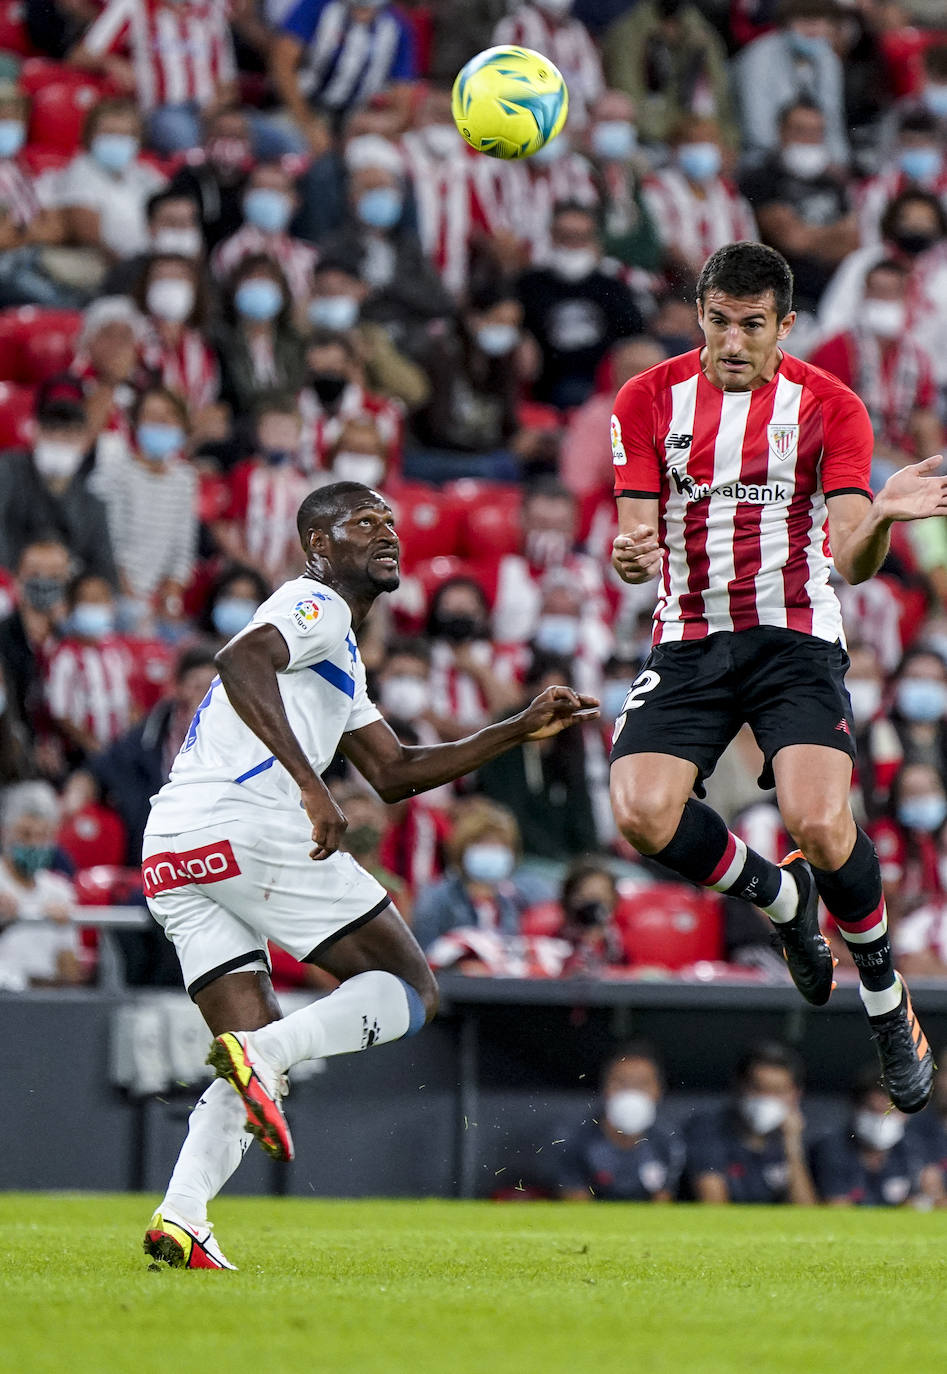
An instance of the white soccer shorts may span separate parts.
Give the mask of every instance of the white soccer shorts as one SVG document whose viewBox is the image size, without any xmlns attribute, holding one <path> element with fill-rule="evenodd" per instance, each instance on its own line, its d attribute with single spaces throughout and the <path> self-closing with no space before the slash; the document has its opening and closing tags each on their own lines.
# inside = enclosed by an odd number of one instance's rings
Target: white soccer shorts
<svg viewBox="0 0 947 1374">
<path fill-rule="evenodd" d="M 298 959 L 318 963 L 318 956 L 338 940 L 379 914 L 391 900 L 380 884 L 347 853 L 338 852 L 320 862 L 308 858 L 312 843 L 295 827 L 292 837 L 241 819 L 175 835 L 145 834 L 142 865 L 144 888 L 149 910 L 175 947 L 187 991 L 191 997 L 220 976 L 247 966 L 269 966 L 268 939 Z"/>
</svg>

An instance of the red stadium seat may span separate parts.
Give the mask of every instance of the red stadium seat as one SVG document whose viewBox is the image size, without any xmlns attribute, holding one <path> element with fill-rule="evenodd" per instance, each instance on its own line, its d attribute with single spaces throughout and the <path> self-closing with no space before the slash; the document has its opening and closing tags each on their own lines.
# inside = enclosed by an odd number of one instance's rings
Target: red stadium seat
<svg viewBox="0 0 947 1374">
<path fill-rule="evenodd" d="M 443 491 L 444 500 L 459 506 L 462 512 L 462 520 L 458 553 L 479 563 L 520 551 L 522 540 L 521 519 L 522 493 L 520 488 L 465 479 L 446 485 Z"/>
<path fill-rule="evenodd" d="M 67 370 L 73 359 L 76 341 L 81 325 L 81 313 L 71 310 L 49 309 L 33 306 L 21 306 L 0 313 L 0 367 L 6 379 L 23 384 L 37 384 L 52 376 Z"/>
<path fill-rule="evenodd" d="M 67 153 L 75 153 L 80 145 L 82 129 L 89 110 L 102 96 L 101 86 L 86 78 L 82 83 L 58 80 L 39 88 L 33 98 L 28 141 Z"/>
<path fill-rule="evenodd" d="M 439 490 L 420 484 L 402 483 L 386 488 L 394 513 L 402 547 L 402 566 L 405 571 L 410 571 L 420 562 L 442 556 L 449 557 L 457 552 L 462 514 L 456 503 L 448 502 Z"/>
<path fill-rule="evenodd" d="M 88 805 L 74 815 L 61 827 L 57 837 L 57 845 L 64 850 L 78 870 L 92 869 L 96 865 L 119 866 L 124 858 L 126 842 L 125 829 L 118 815 L 108 807 L 97 805 Z"/>
<path fill-rule="evenodd" d="M 97 865 L 77 873 L 73 881 L 79 906 L 123 905 L 140 898 L 142 891 L 141 869 L 110 865 Z"/>
<path fill-rule="evenodd" d="M 18 386 L 8 382 L 0 382 L 0 451 L 8 449 L 30 447 L 34 432 L 34 388 Z"/>
<path fill-rule="evenodd" d="M 496 568 L 486 564 L 478 564 L 453 556 L 440 556 L 420 562 L 413 569 L 411 577 L 420 584 L 428 603 L 436 590 L 446 581 L 455 577 L 469 577 L 481 586 L 491 607 L 495 599 L 497 588 Z"/>
<path fill-rule="evenodd" d="M 675 883 L 659 883 L 622 897 L 615 912 L 615 920 L 621 931 L 628 961 L 631 966 L 654 966 L 677 970 L 700 961 L 715 961 L 723 959 L 723 904 L 716 894 L 702 893 Z"/>
<path fill-rule="evenodd" d="M 25 7 L 21 0 L 0 0 L 0 52 L 11 53 L 28 57 L 36 51 L 30 39 L 25 22 Z"/>
</svg>

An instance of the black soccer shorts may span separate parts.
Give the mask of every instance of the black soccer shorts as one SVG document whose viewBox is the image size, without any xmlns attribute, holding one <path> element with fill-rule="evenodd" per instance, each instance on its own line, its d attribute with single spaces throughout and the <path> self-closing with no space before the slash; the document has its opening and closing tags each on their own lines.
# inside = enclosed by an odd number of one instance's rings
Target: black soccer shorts
<svg viewBox="0 0 947 1374">
<path fill-rule="evenodd" d="M 773 788 L 772 760 L 780 749 L 795 744 L 824 745 L 855 757 L 853 714 L 844 679 L 850 661 L 841 644 L 779 627 L 763 626 L 737 632 L 718 632 L 701 639 L 657 644 L 629 691 L 615 727 L 611 760 L 638 753 L 663 753 L 689 760 L 698 768 L 697 794 L 703 795 L 702 785 L 744 722 L 748 722 L 766 759 L 759 786 Z"/>
</svg>

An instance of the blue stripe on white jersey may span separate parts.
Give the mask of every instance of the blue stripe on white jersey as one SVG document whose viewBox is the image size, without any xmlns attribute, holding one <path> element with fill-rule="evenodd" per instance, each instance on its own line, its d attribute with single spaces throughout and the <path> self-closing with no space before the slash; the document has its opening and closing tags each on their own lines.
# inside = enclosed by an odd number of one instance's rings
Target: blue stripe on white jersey
<svg viewBox="0 0 947 1374">
<path fill-rule="evenodd" d="M 363 103 L 382 88 L 391 75 L 402 34 L 401 22 L 392 14 L 382 13 L 366 24 L 351 24 L 349 7 L 344 0 L 331 0 L 321 14 L 304 56 L 300 82 L 305 95 L 318 97 L 321 103 L 335 110 Z"/>
</svg>

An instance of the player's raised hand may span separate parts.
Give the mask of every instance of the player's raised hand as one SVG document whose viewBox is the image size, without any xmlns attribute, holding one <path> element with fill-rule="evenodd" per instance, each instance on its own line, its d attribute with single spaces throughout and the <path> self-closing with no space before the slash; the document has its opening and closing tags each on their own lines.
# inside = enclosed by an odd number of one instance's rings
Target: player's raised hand
<svg viewBox="0 0 947 1374">
<path fill-rule="evenodd" d="M 947 515 L 947 477 L 937 472 L 943 461 L 943 455 L 935 455 L 916 463 L 905 466 L 891 476 L 885 484 L 877 499 L 881 507 L 881 513 L 887 520 L 906 521 L 926 518 L 937 515 Z"/>
<path fill-rule="evenodd" d="M 320 780 L 316 779 L 312 785 L 302 790 L 301 794 L 304 807 L 312 826 L 313 847 L 309 855 L 312 860 L 323 860 L 337 851 L 348 824 L 346 818 Z"/>
<path fill-rule="evenodd" d="M 612 564 L 621 579 L 627 583 L 638 584 L 649 580 L 658 574 L 663 556 L 656 530 L 644 523 L 625 533 L 617 535 L 613 542 Z"/>
<path fill-rule="evenodd" d="M 523 713 L 523 721 L 527 729 L 526 739 L 537 740 L 552 737 L 575 723 L 597 719 L 599 715 L 599 702 L 595 697 L 579 694 L 569 687 L 556 685 L 547 688 L 533 700 Z"/>
</svg>

